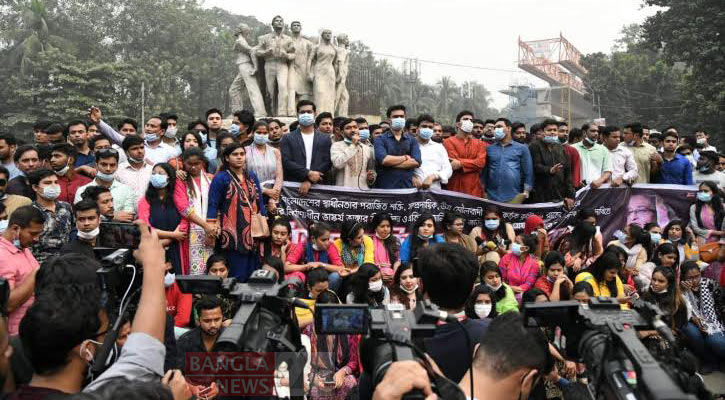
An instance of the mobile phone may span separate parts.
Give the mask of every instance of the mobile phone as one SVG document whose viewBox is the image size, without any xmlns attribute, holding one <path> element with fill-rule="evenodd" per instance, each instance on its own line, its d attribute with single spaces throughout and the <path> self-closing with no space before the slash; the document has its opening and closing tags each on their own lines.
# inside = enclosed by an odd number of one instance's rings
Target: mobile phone
<svg viewBox="0 0 725 400">
<path fill-rule="evenodd" d="M 130 223 L 102 222 L 100 225 L 100 230 L 97 241 L 97 247 L 118 249 L 122 248 L 127 249 L 135 249 L 139 247 L 141 234 L 138 226 Z"/>
</svg>

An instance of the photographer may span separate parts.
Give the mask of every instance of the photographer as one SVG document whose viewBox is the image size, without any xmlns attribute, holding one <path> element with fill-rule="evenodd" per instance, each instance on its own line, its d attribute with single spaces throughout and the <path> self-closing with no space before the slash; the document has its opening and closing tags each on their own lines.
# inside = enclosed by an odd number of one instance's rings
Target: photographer
<svg viewBox="0 0 725 400">
<path fill-rule="evenodd" d="M 542 333 L 535 329 L 525 328 L 522 317 L 516 313 L 506 313 L 492 321 L 485 335 L 480 338 L 480 344 L 475 351 L 473 363 L 474 384 L 474 397 L 469 393 L 471 372 L 467 373 L 459 383 L 459 387 L 469 399 L 474 398 L 478 400 L 503 400 L 528 399 L 529 395 L 539 379 L 549 373 L 553 363 L 548 351 L 546 340 Z M 381 383 L 377 385 L 373 396 L 374 400 L 394 400 L 401 399 L 403 395 L 413 389 L 421 389 L 428 400 L 435 398 L 431 389 L 429 379 L 425 369 L 418 363 L 413 361 L 393 362 Z"/>
<path fill-rule="evenodd" d="M 457 244 L 439 243 L 428 249 L 422 249 L 419 254 L 418 267 L 423 283 L 424 294 L 443 311 L 457 318 L 460 324 L 440 324 L 432 337 L 425 340 L 425 349 L 440 367 L 444 375 L 457 383 L 465 374 L 469 359 L 475 345 L 486 331 L 489 321 L 468 319 L 465 314 L 465 306 L 474 286 L 478 264 L 475 256 Z M 466 333 L 462 331 L 461 326 L 466 330 L 471 343 L 467 341 Z"/>
<path fill-rule="evenodd" d="M 52 393 L 75 393 L 80 391 L 89 369 L 110 327 L 107 312 L 101 305 L 100 293 L 97 286 L 80 283 L 70 283 L 66 285 L 50 285 L 39 294 L 35 305 L 30 308 L 21 324 L 20 335 L 35 372 L 29 386 L 21 388 L 14 395 L 14 399 L 43 398 Z M 82 390 L 88 392 L 119 379 L 128 379 L 134 381 L 147 381 L 158 380 L 163 376 L 165 307 L 163 279 L 164 274 L 163 249 L 155 232 L 150 230 L 145 224 L 139 223 L 141 242 L 135 256 L 143 266 L 143 279 L 141 295 L 132 328 L 119 359 L 104 372 Z M 54 263 L 65 262 L 62 257 L 49 260 L 48 268 L 53 268 Z"/>
<path fill-rule="evenodd" d="M 86 198 L 77 203 L 73 206 L 76 218 L 77 238 L 71 241 L 63 247 L 60 254 L 66 254 L 73 253 L 83 255 L 95 260 L 95 256 L 93 249 L 96 245 L 96 239 L 100 231 L 100 212 L 97 204 L 93 200 Z"/>
</svg>

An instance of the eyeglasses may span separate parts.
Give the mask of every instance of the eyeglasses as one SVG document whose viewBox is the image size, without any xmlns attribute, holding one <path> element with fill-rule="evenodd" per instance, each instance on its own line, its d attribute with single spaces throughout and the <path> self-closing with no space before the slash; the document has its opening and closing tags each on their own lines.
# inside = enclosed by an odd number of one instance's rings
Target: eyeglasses
<svg viewBox="0 0 725 400">
<path fill-rule="evenodd" d="M 7 184 L 7 180 L 5 179 L 0 179 L 0 186 L 5 186 Z"/>
<path fill-rule="evenodd" d="M 101 149 L 96 152 L 97 157 L 104 157 L 116 155 L 116 157 L 119 153 L 118 151 L 112 148 L 109 148 L 105 149 Z"/>
</svg>

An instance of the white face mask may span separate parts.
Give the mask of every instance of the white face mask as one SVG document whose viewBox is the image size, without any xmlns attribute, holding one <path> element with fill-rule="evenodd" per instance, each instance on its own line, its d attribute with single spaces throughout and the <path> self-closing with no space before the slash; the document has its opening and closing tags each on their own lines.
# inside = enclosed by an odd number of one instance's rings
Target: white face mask
<svg viewBox="0 0 725 400">
<path fill-rule="evenodd" d="M 408 289 L 402 284 L 400 285 L 400 289 L 404 292 L 408 294 L 412 294 L 413 293 L 418 289 L 419 285 L 416 283 L 413 288 L 409 289 Z"/>
<path fill-rule="evenodd" d="M 96 227 L 96 228 L 88 232 L 84 232 L 80 230 L 78 230 L 77 235 L 79 239 L 86 240 L 90 240 L 95 239 L 98 235 L 100 231 L 100 227 Z"/>
<path fill-rule="evenodd" d="M 175 274 L 170 272 L 167 272 L 164 278 L 164 284 L 167 288 L 171 286 L 175 281 Z"/>
<path fill-rule="evenodd" d="M 476 315 L 481 319 L 487 318 L 489 315 L 492 309 L 492 304 L 474 304 L 474 310 Z"/>
<path fill-rule="evenodd" d="M 461 130 L 466 133 L 471 133 L 474 125 L 472 121 L 470 120 L 462 120 L 461 123 Z"/>
<path fill-rule="evenodd" d="M 0 233 L 5 232 L 3 231 L 7 230 L 8 225 L 9 221 L 8 219 L 3 219 L 5 220 L 0 220 Z"/>
<path fill-rule="evenodd" d="M 383 283 L 382 279 L 372 282 L 369 282 L 369 290 L 373 292 L 379 292 L 383 287 Z"/>
<path fill-rule="evenodd" d="M 502 287 L 502 283 L 501 283 L 497 286 L 493 286 L 489 284 L 485 284 L 489 287 L 495 291 L 497 291 Z"/>
</svg>

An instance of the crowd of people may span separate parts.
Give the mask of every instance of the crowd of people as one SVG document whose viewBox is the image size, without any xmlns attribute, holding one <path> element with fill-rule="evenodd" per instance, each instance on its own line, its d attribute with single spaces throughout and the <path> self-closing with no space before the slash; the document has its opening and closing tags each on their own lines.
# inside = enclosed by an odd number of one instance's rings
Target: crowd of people
<svg viewBox="0 0 725 400">
<path fill-rule="evenodd" d="M 318 112 L 314 103 L 303 99 L 297 105 L 298 119 L 288 126 L 277 119 L 256 119 L 249 111 L 234 112 L 231 125 L 225 129 L 221 110 L 211 109 L 182 129 L 173 112 L 151 117 L 141 127 L 128 117 L 111 127 L 97 107 L 90 107 L 87 120 L 36 123 L 32 144 L 10 133 L 0 133 L 0 275 L 9 282 L 7 334 L 0 342 L 0 373 L 6 376 L 5 391 L 18 399 L 36 399 L 60 393 L 98 392 L 118 381 L 164 381 L 175 397 L 214 396 L 219 388 L 185 382 L 181 371 L 185 353 L 209 352 L 239 307 L 226 296 L 200 296 L 181 292 L 176 276 L 209 275 L 245 282 L 255 270 L 266 269 L 280 282 L 293 286 L 310 309 L 296 308 L 296 319 L 309 354 L 306 388 L 309 397 L 343 399 L 355 392 L 369 399 L 374 390 L 362 370 L 361 335 L 321 335 L 314 330 L 315 304 L 345 303 L 380 308 L 394 303 L 410 310 L 425 298 L 460 321 L 466 334 L 455 324 L 441 324 L 423 346 L 441 373 L 478 400 L 488 398 L 482 382 L 502 381 L 501 394 L 531 393 L 534 398 L 561 398 L 587 380 L 587 366 L 569 357 L 553 329 L 538 333 L 525 329 L 518 314 L 526 302 L 587 301 L 595 295 L 614 298 L 627 310 L 639 299 L 658 305 L 678 340 L 677 347 L 696 354 L 701 374 L 720 369 L 725 358 L 721 261 L 725 261 L 725 211 L 722 201 L 725 161 L 702 130 L 686 137 L 670 126 L 662 134 L 636 122 L 621 128 L 591 124 L 570 130 L 567 122 L 548 119 L 529 128 L 507 119 L 479 120 L 469 111 L 458 112 L 454 126 L 443 126 L 428 114 L 409 119 L 404 105 L 391 106 L 380 124 Z M 420 214 L 401 238 L 394 234 L 391 215 L 376 213 L 369 225 L 349 220 L 336 227 L 313 221 L 300 241 L 292 237 L 293 225 L 280 211 L 282 184 L 296 181 L 303 197 L 316 183 L 361 189 L 441 188 L 499 202 L 562 202 L 571 209 L 577 189 L 650 183 L 697 186 L 698 192 L 689 212 L 661 227 L 656 221 L 636 221 L 623 226 L 610 238 L 604 238 L 593 210 L 580 209 L 571 227 L 548 231 L 542 217 L 531 215 L 518 234 L 494 206 L 486 206 L 482 224 L 467 232 L 464 216 L 448 211 L 440 222 L 430 213 Z M 144 268 L 142 295 L 137 312 L 122 325 L 120 358 L 103 375 L 83 379 L 111 324 L 95 281 L 101 222 L 131 223 L 135 221 L 143 234 L 137 257 Z M 640 338 L 653 353 L 673 346 L 655 331 L 639 331 Z M 389 380 L 418 373 L 412 365 L 393 368 Z M 165 307 L 159 307 L 153 295 L 165 293 Z M 122 390 L 160 390 L 136 384 Z M 471 375 L 476 377 L 475 393 L 468 392 Z M 463 361 L 473 357 L 473 371 Z"/>
</svg>

